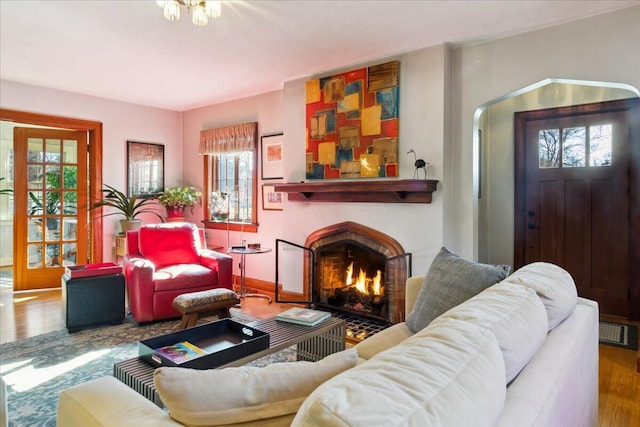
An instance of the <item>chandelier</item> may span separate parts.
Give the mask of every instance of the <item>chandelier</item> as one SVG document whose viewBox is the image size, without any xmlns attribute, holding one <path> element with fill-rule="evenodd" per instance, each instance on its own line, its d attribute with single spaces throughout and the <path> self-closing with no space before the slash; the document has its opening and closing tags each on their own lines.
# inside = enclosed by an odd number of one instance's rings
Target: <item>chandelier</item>
<svg viewBox="0 0 640 427">
<path fill-rule="evenodd" d="M 206 26 L 208 23 L 208 18 L 216 18 L 221 16 L 221 1 L 205 0 L 157 0 L 157 4 L 163 9 L 165 19 L 172 21 L 180 19 L 180 10 L 181 6 L 185 6 L 187 10 L 192 16 L 192 23 L 197 26 Z"/>
</svg>

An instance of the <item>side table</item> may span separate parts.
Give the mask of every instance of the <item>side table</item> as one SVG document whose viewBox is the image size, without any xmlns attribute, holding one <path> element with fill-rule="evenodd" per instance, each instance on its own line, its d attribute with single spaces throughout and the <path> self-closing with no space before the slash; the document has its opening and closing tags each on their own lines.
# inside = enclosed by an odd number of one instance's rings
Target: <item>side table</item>
<svg viewBox="0 0 640 427">
<path fill-rule="evenodd" d="M 125 280 L 123 274 L 115 274 L 72 278 L 67 274 L 63 274 L 61 278 L 63 315 L 65 320 L 65 324 L 69 332 L 74 332 L 84 327 L 104 323 L 121 324 L 125 316 Z"/>
<path fill-rule="evenodd" d="M 264 253 L 271 252 L 272 248 L 229 248 L 228 253 L 241 255 L 240 269 L 241 273 L 241 283 L 239 295 L 240 298 L 257 297 L 267 299 L 269 304 L 272 302 L 271 297 L 267 295 L 256 293 L 247 293 L 246 288 L 246 261 L 245 259 L 246 255 L 255 254 L 260 254 Z"/>
</svg>

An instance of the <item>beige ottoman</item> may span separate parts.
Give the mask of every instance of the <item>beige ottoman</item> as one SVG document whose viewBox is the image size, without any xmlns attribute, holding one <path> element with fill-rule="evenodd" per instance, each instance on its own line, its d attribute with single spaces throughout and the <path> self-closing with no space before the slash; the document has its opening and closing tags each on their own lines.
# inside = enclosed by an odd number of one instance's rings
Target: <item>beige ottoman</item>
<svg viewBox="0 0 640 427">
<path fill-rule="evenodd" d="M 219 318 L 225 318 L 230 317 L 229 309 L 233 306 L 239 304 L 240 300 L 237 294 L 231 290 L 224 288 L 220 288 L 211 290 L 189 293 L 180 295 L 174 299 L 172 304 L 175 309 L 182 314 L 182 318 L 180 326 L 182 329 L 195 326 L 198 319 L 209 315 L 218 315 Z"/>
</svg>

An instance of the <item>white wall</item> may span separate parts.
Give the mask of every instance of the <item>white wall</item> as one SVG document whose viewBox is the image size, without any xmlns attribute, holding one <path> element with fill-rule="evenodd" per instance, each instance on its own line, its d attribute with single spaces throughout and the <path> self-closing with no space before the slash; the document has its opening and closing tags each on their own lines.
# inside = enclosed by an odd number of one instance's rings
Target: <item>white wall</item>
<svg viewBox="0 0 640 427">
<path fill-rule="evenodd" d="M 183 183 L 195 185 L 202 189 L 203 183 L 203 157 L 198 154 L 200 131 L 208 129 L 248 122 L 258 122 L 258 136 L 283 132 L 283 107 L 282 90 L 261 95 L 197 109 L 183 113 L 183 141 L 184 145 L 183 174 Z M 258 214 L 259 230 L 258 234 L 245 232 L 230 232 L 229 244 L 240 244 L 242 239 L 246 239 L 248 243 L 259 243 L 264 247 L 273 247 L 276 238 L 281 237 L 278 233 L 283 227 L 284 221 L 289 219 L 280 211 L 262 211 L 262 181 L 258 180 Z M 248 256 L 246 261 L 247 277 L 268 281 L 274 279 L 275 273 L 274 252 L 263 255 Z M 207 241 L 223 246 L 227 246 L 227 232 L 222 230 L 207 230 Z M 190 221 L 202 225 L 204 207 L 197 207 L 192 216 L 186 217 Z M 239 274 L 239 257 L 234 264 L 234 273 Z M 272 183 L 277 181 L 269 180 L 264 183 Z M 258 166 L 261 159 L 258 152 Z M 262 175 L 258 169 L 258 179 Z"/>
<path fill-rule="evenodd" d="M 453 104 L 452 120 L 453 142 L 451 157 L 447 158 L 446 165 L 452 169 L 452 191 L 447 192 L 445 217 L 452 220 L 445 224 L 445 239 L 453 249 L 462 255 L 476 259 L 478 254 L 477 189 L 478 158 L 474 138 L 473 119 L 477 108 L 523 88 L 551 78 L 601 82 L 618 82 L 640 89 L 640 5 L 610 13 L 468 47 L 459 48 L 454 51 Z"/>
<path fill-rule="evenodd" d="M 181 113 L 137 105 L 17 83 L 0 79 L 0 107 L 9 109 L 103 122 L 103 182 L 126 191 L 126 140 L 165 144 L 165 185 L 170 186 L 175 185 L 180 181 L 182 173 L 182 154 Z M 117 233 L 119 216 L 113 216 L 105 218 L 103 251 L 105 261 L 111 260 L 113 243 L 112 237 Z M 158 222 L 152 215 L 144 222 Z"/>
</svg>

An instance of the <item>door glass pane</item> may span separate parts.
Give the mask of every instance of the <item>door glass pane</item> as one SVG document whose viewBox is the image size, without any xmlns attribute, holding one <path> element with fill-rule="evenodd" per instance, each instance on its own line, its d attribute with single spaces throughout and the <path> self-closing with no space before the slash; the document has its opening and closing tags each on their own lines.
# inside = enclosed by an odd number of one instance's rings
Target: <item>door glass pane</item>
<svg viewBox="0 0 640 427">
<path fill-rule="evenodd" d="M 59 164 L 61 161 L 61 141 L 57 139 L 47 139 L 45 145 L 46 149 L 45 156 L 45 163 L 52 163 Z"/>
<path fill-rule="evenodd" d="M 64 244 L 63 247 L 63 259 L 64 265 L 75 264 L 76 264 L 77 260 L 77 257 L 76 244 L 74 243 L 70 244 Z"/>
<path fill-rule="evenodd" d="M 590 126 L 590 166 L 611 166 L 612 162 L 612 124 L 606 124 L 604 125 L 600 125 Z"/>
<path fill-rule="evenodd" d="M 560 139 L 560 134 L 559 129 L 551 129 L 547 130 L 541 130 L 539 133 L 539 168 L 555 168 L 559 167 Z"/>
<path fill-rule="evenodd" d="M 28 268 L 32 269 L 34 268 L 38 268 L 42 267 L 42 245 L 38 244 L 28 244 L 27 248 L 28 256 Z"/>
<path fill-rule="evenodd" d="M 28 150 L 27 159 L 28 163 L 38 163 L 43 161 L 44 141 L 40 138 L 28 138 Z"/>
<path fill-rule="evenodd" d="M 44 237 L 44 233 L 42 223 L 43 222 L 31 219 L 28 221 L 28 225 L 27 242 L 42 242 Z"/>
<path fill-rule="evenodd" d="M 45 267 L 58 267 L 61 265 L 60 254 L 60 245 L 56 243 L 54 244 L 46 244 L 46 250 Z"/>
<path fill-rule="evenodd" d="M 77 163 L 77 148 L 76 150 L 77 141 L 71 140 L 63 140 L 63 162 L 66 164 L 70 163 L 73 164 Z"/>
<path fill-rule="evenodd" d="M 65 217 L 63 220 L 63 240 L 67 241 L 70 240 L 77 240 L 77 221 L 75 218 L 71 218 Z"/>
<path fill-rule="evenodd" d="M 563 161 L 562 163 L 563 167 L 584 167 L 586 164 L 586 127 L 575 127 L 573 128 L 566 128 L 562 130 L 563 142 Z"/>
<path fill-rule="evenodd" d="M 27 182 L 28 188 L 33 189 L 39 189 L 43 188 L 43 180 L 42 180 L 44 168 L 40 165 L 27 165 Z"/>
</svg>

